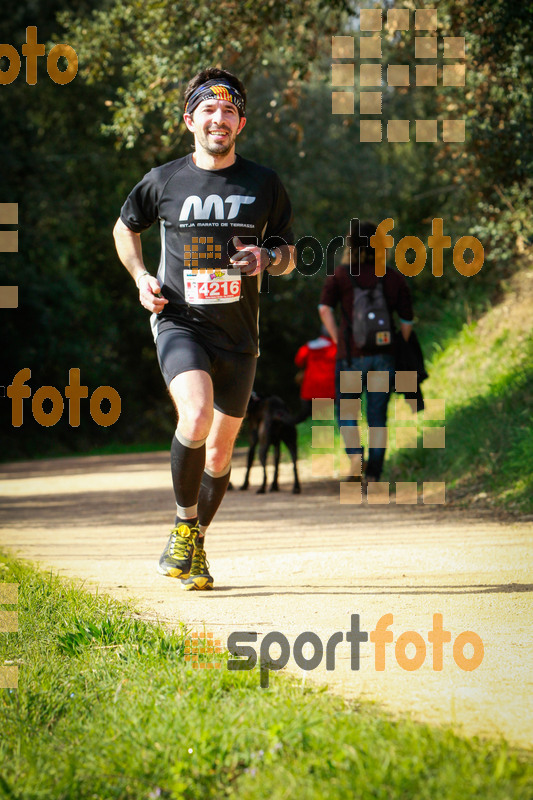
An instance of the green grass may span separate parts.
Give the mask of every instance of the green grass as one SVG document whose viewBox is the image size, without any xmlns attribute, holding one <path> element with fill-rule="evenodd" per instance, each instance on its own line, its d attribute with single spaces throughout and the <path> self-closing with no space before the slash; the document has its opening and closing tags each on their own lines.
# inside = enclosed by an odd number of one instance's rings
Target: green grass
<svg viewBox="0 0 533 800">
<path fill-rule="evenodd" d="M 42 575 L 30 566 L 8 560 L 0 568 L 1 580 L 19 583 L 19 632 L 1 635 L 2 660 L 19 664 L 19 689 L 0 691 L 1 761 L 0 796 L 22 800 L 90 800 L 176 798 L 343 798 L 386 800 L 464 800 L 472 797 L 481 800 L 525 800 L 533 794 L 533 764 L 530 754 L 511 750 L 504 742 L 492 743 L 457 736 L 449 730 L 391 718 L 370 705 L 352 703 L 302 686 L 279 674 L 272 676 L 270 690 L 260 690 L 258 672 L 230 672 L 224 667 L 217 670 L 193 670 L 184 657 L 185 627 L 173 632 L 133 615 L 131 607 L 85 592 L 50 575 Z"/>
<path fill-rule="evenodd" d="M 531 454 L 533 450 L 533 340 L 531 321 L 533 295 L 526 285 L 533 283 L 531 268 L 525 267 L 505 290 L 499 302 L 491 306 L 483 297 L 484 308 L 466 305 L 457 298 L 441 309 L 435 309 L 433 321 L 419 327 L 430 377 L 422 386 L 425 398 L 446 400 L 445 420 L 427 421 L 424 412 L 408 421 L 395 422 L 395 401 L 400 398 L 394 394 L 389 405 L 389 443 L 383 479 L 392 483 L 399 481 L 416 481 L 420 488 L 423 481 L 446 481 L 447 500 L 463 506 L 479 505 L 518 514 L 533 514 L 533 476 Z M 398 448 L 396 444 L 396 427 L 416 425 L 418 436 L 416 449 Z M 445 426 L 445 448 L 423 448 L 423 428 Z M 311 420 L 299 426 L 300 455 L 307 458 L 311 452 Z M 363 445 L 367 441 L 365 425 L 362 429 Z M 336 431 L 336 451 L 342 447 Z"/>
<path fill-rule="evenodd" d="M 533 478 L 531 455 L 533 444 L 533 339 L 531 323 L 531 294 L 520 295 L 509 286 L 501 301 L 476 319 L 458 326 L 458 318 L 449 317 L 448 323 L 454 334 L 441 337 L 439 346 L 434 347 L 428 370 L 430 377 L 423 385 L 425 398 L 446 398 L 446 417 L 444 421 L 425 423 L 431 426 L 445 426 L 446 446 L 442 449 L 423 449 L 422 444 L 423 415 L 418 422 L 419 438 L 417 450 L 401 451 L 391 448 L 390 480 L 445 480 L 452 499 L 463 505 L 475 503 L 516 513 L 533 513 Z M 523 288 L 532 282 L 531 269 L 523 269 L 514 285 Z"/>
</svg>

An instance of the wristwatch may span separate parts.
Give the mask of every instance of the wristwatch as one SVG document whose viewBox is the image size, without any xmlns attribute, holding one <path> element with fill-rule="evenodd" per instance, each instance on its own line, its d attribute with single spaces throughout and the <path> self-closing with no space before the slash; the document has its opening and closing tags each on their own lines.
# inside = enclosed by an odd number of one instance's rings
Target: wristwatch
<svg viewBox="0 0 533 800">
<path fill-rule="evenodd" d="M 267 265 L 266 269 L 274 263 L 277 259 L 278 255 L 275 249 L 266 247 L 265 249 L 269 257 L 269 259 L 270 263 Z"/>
</svg>

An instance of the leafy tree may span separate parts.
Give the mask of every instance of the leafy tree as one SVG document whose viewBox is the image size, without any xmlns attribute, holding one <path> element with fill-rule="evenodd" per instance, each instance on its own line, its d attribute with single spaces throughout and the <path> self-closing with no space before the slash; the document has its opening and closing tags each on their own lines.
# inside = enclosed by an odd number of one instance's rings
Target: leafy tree
<svg viewBox="0 0 533 800">
<path fill-rule="evenodd" d="M 441 84 L 442 64 L 455 63 L 444 57 L 441 45 L 438 52 L 439 74 L 438 86 L 430 90 L 413 90 L 423 101 L 422 111 L 428 119 L 433 111 L 439 119 L 466 119 L 466 141 L 460 144 L 442 143 L 434 148 L 435 164 L 434 174 L 443 191 L 427 197 L 437 201 L 447 216 L 451 229 L 464 232 L 465 224 L 484 244 L 493 263 L 506 263 L 531 242 L 533 231 L 528 210 L 533 190 L 533 133 L 530 125 L 533 114 L 533 8 L 532 3 L 517 3 L 506 0 L 481 0 L 466 3 L 455 0 L 419 3 L 414 0 L 404 0 L 396 5 L 413 11 L 422 6 L 438 9 L 438 37 L 464 37 L 466 46 L 465 71 L 465 86 L 449 87 Z M 398 63 L 409 51 L 412 71 L 415 33 L 412 25 L 410 31 L 394 38 L 389 47 L 389 62 Z"/>
<path fill-rule="evenodd" d="M 100 82 L 119 76 L 119 86 L 109 105 L 114 115 L 108 128 L 123 143 L 131 147 L 139 137 L 149 131 L 155 138 L 157 147 L 175 145 L 184 131 L 181 116 L 183 90 L 190 77 L 207 65 L 233 69 L 247 82 L 256 70 L 274 63 L 291 75 L 291 88 L 295 91 L 318 53 L 322 42 L 338 31 L 349 6 L 346 0 L 313 0 L 297 6 L 284 0 L 206 0 L 193 6 L 187 2 L 176 3 L 172 0 L 114 0 L 87 18 L 68 11 L 60 17 L 80 54 L 83 64 L 82 73 L 89 82 Z"/>
<path fill-rule="evenodd" d="M 0 172 L 3 188 L 1 201 L 19 203 L 19 253 L 0 255 L 0 284 L 19 286 L 19 309 L 2 310 L 3 338 L 10 346 L 2 348 L 1 382 L 5 387 L 21 367 L 31 368 L 30 385 L 34 392 L 40 385 L 66 386 L 70 367 L 80 368 L 82 381 L 92 392 L 98 385 L 113 385 L 124 399 L 122 416 L 114 428 L 102 429 L 90 418 L 87 401 L 79 429 L 70 428 L 66 409 L 60 422 L 49 430 L 35 423 L 27 400 L 23 427 L 13 430 L 6 402 L 0 445 L 6 457 L 50 451 L 60 452 L 104 443 L 114 436 L 135 437 L 142 429 L 143 394 L 154 395 L 154 386 L 159 386 L 156 366 L 144 351 L 146 320 L 132 313 L 136 295 L 134 287 L 125 286 L 123 270 L 116 258 L 110 231 L 127 188 L 142 172 L 139 154 L 115 152 L 112 142 L 100 136 L 100 116 L 109 87 L 88 85 L 77 78 L 61 87 L 48 78 L 45 58 L 39 58 L 36 86 L 27 85 L 23 73 L 11 84 L 1 87 L 0 97 L 3 134 L 0 144 Z M 38 42 L 69 40 L 58 28 L 54 15 L 68 4 L 58 2 L 43 10 L 29 3 L 10 3 L 11 11 L 0 19 L 0 41 L 11 42 L 20 52 L 27 25 L 37 25 Z M 79 11 L 89 11 L 83 3 Z"/>
</svg>

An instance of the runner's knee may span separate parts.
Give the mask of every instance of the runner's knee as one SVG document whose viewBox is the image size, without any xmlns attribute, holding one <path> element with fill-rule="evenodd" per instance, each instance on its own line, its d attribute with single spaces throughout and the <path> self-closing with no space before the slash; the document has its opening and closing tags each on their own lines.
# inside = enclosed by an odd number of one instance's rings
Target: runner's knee
<svg viewBox="0 0 533 800">
<path fill-rule="evenodd" d="M 231 460 L 233 447 L 231 443 L 229 447 L 227 443 L 223 443 L 207 447 L 206 452 L 206 467 L 212 472 L 216 474 L 224 472 L 229 465 Z"/>
<path fill-rule="evenodd" d="M 191 440 L 196 441 L 207 438 L 213 421 L 213 410 L 210 408 L 200 408 L 192 406 L 178 409 L 178 428 L 182 435 Z"/>
</svg>

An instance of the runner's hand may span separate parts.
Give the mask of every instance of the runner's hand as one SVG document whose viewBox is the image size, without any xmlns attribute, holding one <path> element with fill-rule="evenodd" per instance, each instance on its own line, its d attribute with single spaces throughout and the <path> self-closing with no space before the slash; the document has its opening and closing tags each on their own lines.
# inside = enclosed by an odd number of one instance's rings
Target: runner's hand
<svg viewBox="0 0 533 800">
<path fill-rule="evenodd" d="M 233 237 L 233 243 L 238 252 L 230 259 L 230 264 L 235 267 L 239 268 L 243 274 L 250 276 L 258 275 L 268 267 L 270 263 L 270 259 L 266 250 L 254 245 L 246 245 L 242 243 L 238 237 Z"/>
<path fill-rule="evenodd" d="M 160 294 L 161 290 L 159 282 L 154 276 L 146 274 L 139 279 L 139 299 L 143 307 L 149 311 L 157 314 L 160 313 L 169 301 Z"/>
</svg>

